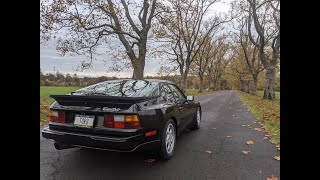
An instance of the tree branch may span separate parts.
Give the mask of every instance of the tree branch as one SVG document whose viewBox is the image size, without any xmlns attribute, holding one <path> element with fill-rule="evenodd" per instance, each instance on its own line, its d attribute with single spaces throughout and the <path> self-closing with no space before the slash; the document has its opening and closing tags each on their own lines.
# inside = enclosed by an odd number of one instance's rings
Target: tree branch
<svg viewBox="0 0 320 180">
<path fill-rule="evenodd" d="M 123 5 L 125 10 L 125 14 L 128 20 L 130 25 L 137 34 L 140 34 L 141 32 L 137 27 L 133 21 L 129 12 L 128 7 L 125 1 L 126 0 L 121 0 L 122 5 Z"/>
</svg>

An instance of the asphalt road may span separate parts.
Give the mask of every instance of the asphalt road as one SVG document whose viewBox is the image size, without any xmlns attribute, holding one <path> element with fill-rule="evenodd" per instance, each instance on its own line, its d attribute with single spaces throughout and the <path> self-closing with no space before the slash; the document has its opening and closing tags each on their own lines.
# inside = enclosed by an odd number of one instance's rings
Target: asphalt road
<svg viewBox="0 0 320 180">
<path fill-rule="evenodd" d="M 150 179 L 154 180 L 161 179 L 166 180 L 177 179 L 188 180 L 186 179 L 249 180 L 263 180 L 272 175 L 280 176 L 280 161 L 273 160 L 273 157 L 280 154 L 275 145 L 263 139 L 265 133 L 252 130 L 256 127 L 260 127 L 258 123 L 253 123 L 257 120 L 247 110 L 234 91 L 224 91 L 215 94 L 196 97 L 196 100 L 201 102 L 203 114 L 201 128 L 196 131 L 187 131 L 178 137 L 176 150 L 173 158 L 170 161 L 152 160 L 156 157 L 150 153 L 122 153 L 93 150 L 86 150 L 77 148 L 58 151 L 53 148 L 53 141 L 43 139 L 40 133 L 40 179 L 66 179 L 70 180 L 91 179 L 101 179 L 105 180 L 112 179 Z M 245 144 L 247 140 L 253 140 L 255 144 L 251 145 Z M 244 154 L 241 150 L 252 151 L 248 154 Z M 251 128 L 241 126 L 249 124 Z"/>
</svg>

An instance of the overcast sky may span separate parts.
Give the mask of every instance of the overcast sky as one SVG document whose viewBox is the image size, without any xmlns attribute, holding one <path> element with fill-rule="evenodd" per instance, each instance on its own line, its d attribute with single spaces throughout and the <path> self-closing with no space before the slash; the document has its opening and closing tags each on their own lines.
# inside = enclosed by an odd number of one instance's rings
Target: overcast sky
<svg viewBox="0 0 320 180">
<path fill-rule="evenodd" d="M 52 73 L 57 70 L 64 74 L 68 73 L 72 74 L 76 73 L 81 76 L 107 76 L 128 77 L 132 77 L 132 71 L 131 69 L 120 72 L 114 73 L 116 72 L 110 72 L 109 69 L 112 65 L 112 61 L 102 61 L 109 58 L 106 56 L 96 56 L 97 61 L 96 59 L 93 63 L 93 65 L 90 69 L 86 69 L 82 71 L 76 71 L 78 66 L 80 65 L 80 61 L 86 57 L 76 56 L 60 56 L 56 50 L 54 42 L 49 42 L 45 45 L 41 44 L 40 47 L 40 65 L 42 73 Z M 151 75 L 151 76 L 155 75 L 161 63 L 157 60 L 150 59 L 146 62 L 145 71 L 145 75 Z M 229 9 L 229 4 L 230 0 L 225 0 L 226 3 L 215 3 L 211 9 L 214 12 L 227 12 Z"/>
</svg>

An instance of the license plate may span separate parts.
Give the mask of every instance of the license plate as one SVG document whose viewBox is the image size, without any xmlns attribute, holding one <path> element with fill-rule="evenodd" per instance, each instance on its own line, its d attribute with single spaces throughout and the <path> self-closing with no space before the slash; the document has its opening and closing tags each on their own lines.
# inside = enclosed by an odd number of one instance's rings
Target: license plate
<svg viewBox="0 0 320 180">
<path fill-rule="evenodd" d="M 93 124 L 95 117 L 94 115 L 77 115 L 79 114 L 75 115 L 74 125 L 76 126 L 87 127 L 93 127 Z"/>
</svg>

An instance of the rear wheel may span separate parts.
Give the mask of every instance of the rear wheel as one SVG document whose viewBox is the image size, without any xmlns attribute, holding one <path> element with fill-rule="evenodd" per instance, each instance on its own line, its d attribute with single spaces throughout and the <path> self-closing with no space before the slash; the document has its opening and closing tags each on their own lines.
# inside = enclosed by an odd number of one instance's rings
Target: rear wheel
<svg viewBox="0 0 320 180">
<path fill-rule="evenodd" d="M 173 156 L 175 148 L 176 142 L 176 130 L 175 123 L 171 119 L 167 122 L 162 135 L 160 151 L 159 154 L 161 159 L 168 160 Z"/>
</svg>

